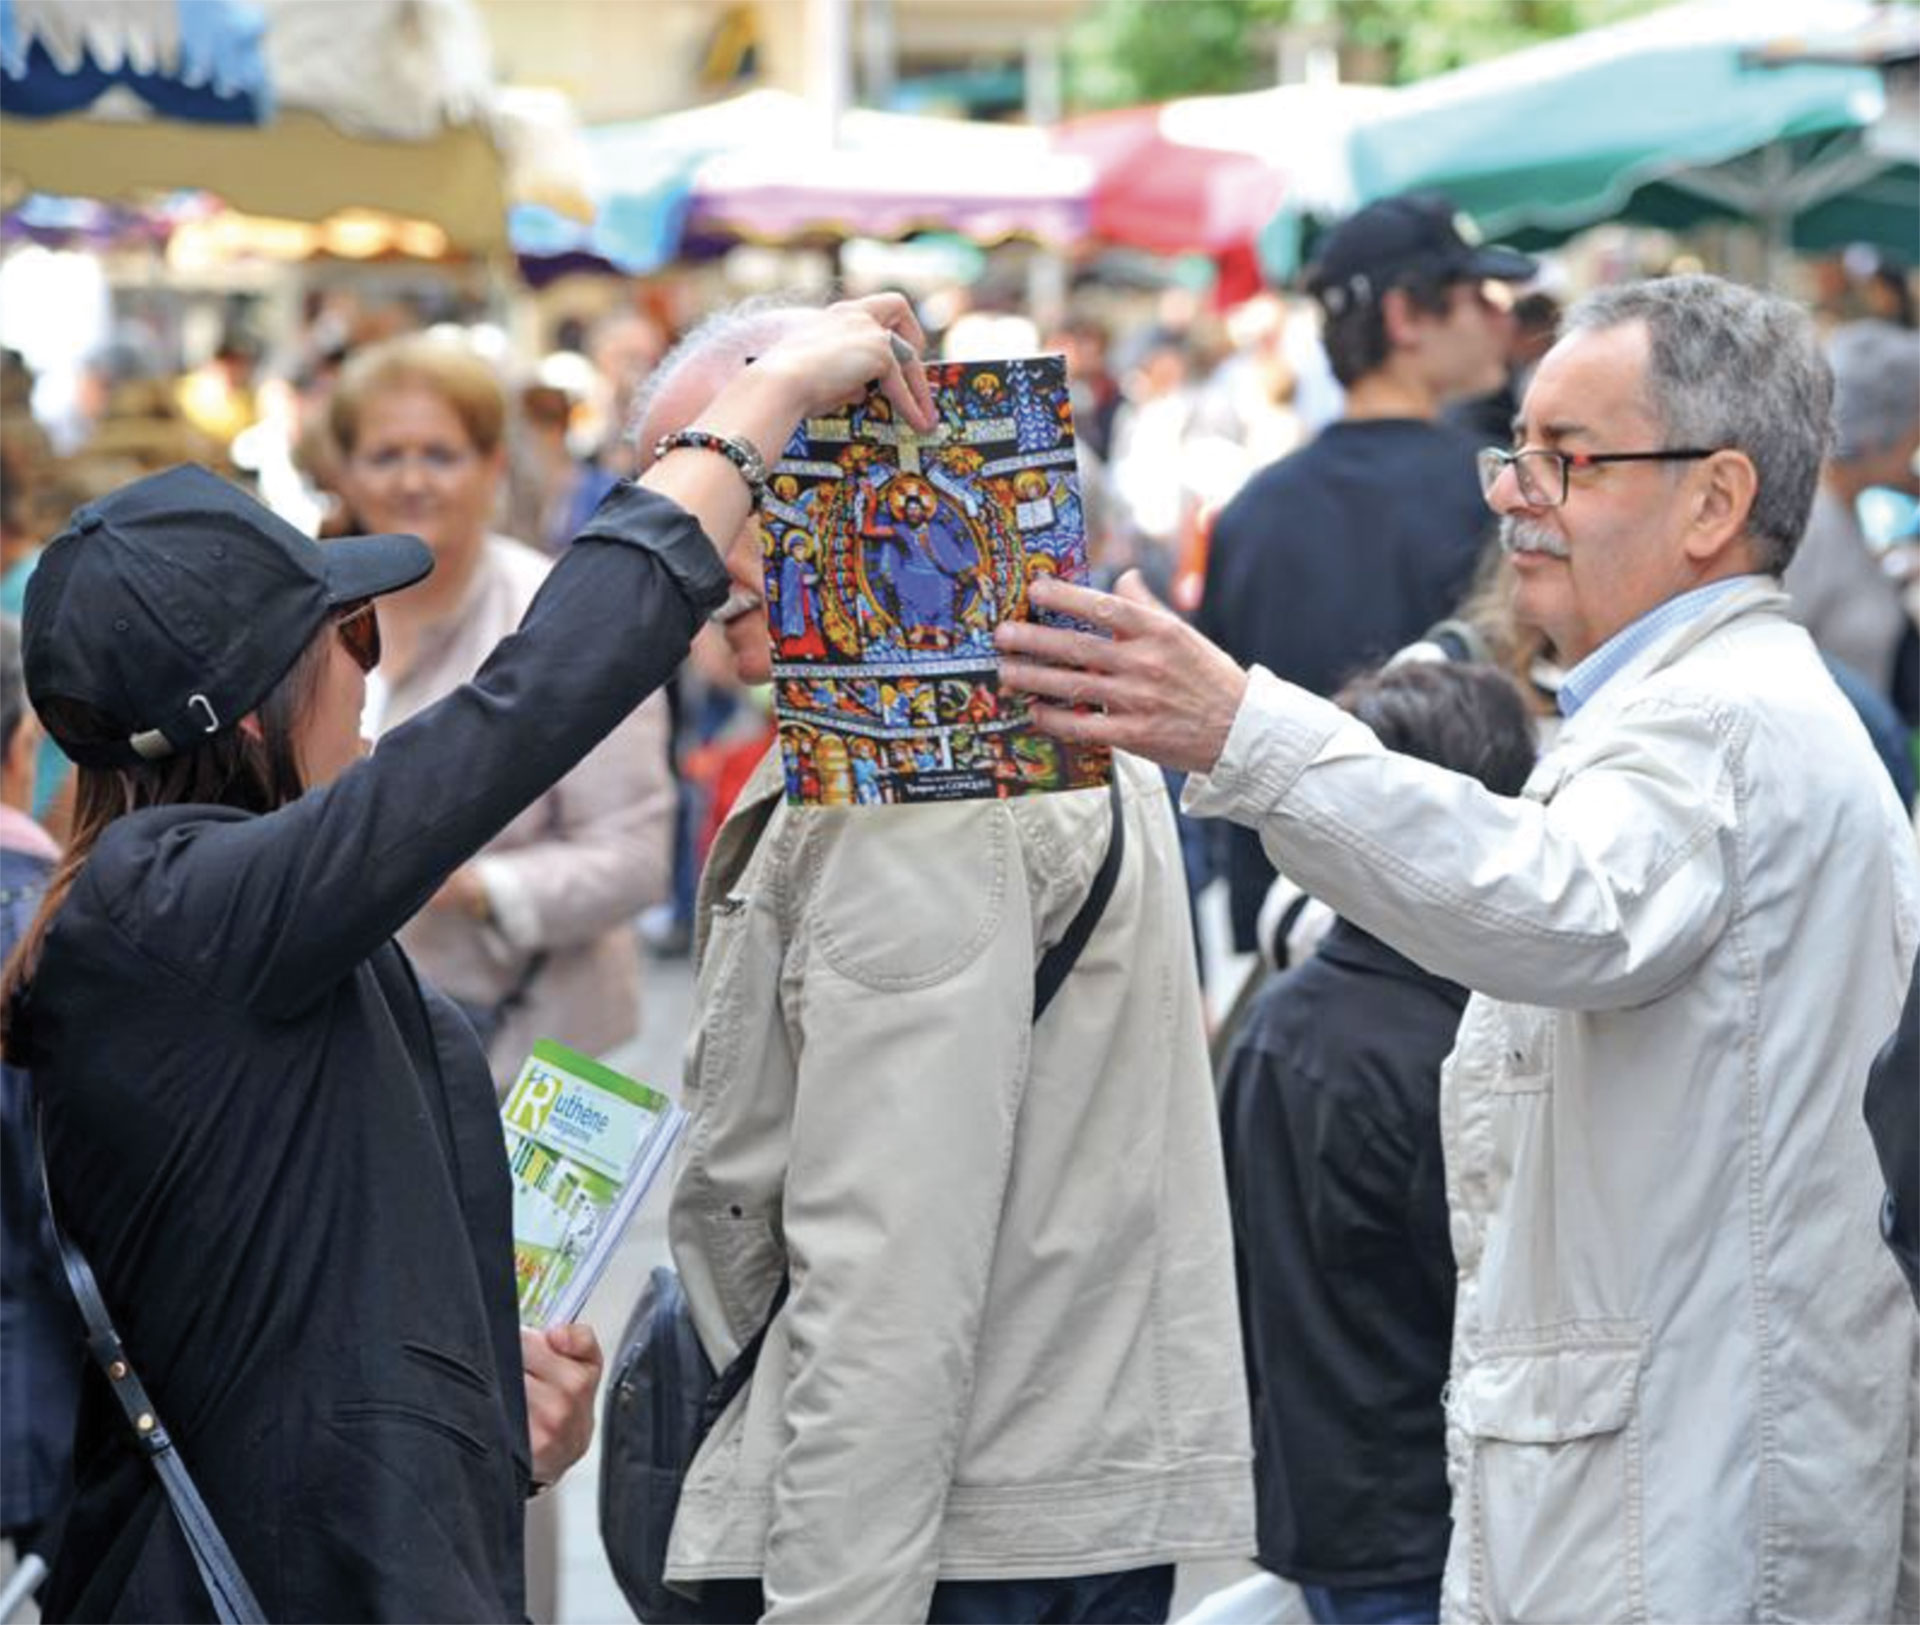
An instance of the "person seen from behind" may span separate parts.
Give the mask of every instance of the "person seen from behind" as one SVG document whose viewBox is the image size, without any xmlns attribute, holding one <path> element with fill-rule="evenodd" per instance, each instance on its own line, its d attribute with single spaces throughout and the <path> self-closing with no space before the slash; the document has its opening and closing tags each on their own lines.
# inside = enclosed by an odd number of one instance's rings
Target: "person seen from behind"
<svg viewBox="0 0 1920 1625">
<path fill-rule="evenodd" d="M 1148 1621 L 1166 1618 L 1178 1561 L 1243 1556 L 1252 1550 L 1250 1439 L 1233 1307 L 1231 1240 L 1182 865 L 1162 774 L 1119 757 L 1125 837 L 1113 892 L 1055 1000 L 1034 1020 L 1039 963 L 1083 907 L 1110 846 L 1110 796 L 1099 790 L 875 808 L 788 806 L 778 742 L 768 747 L 715 838 L 698 893 L 695 1012 L 684 1091 L 692 1117 L 667 1225 L 696 1333 L 717 1371 L 765 1326 L 753 1377 L 714 1425 L 686 1474 L 667 1557 L 666 1579 L 698 1585 L 704 1617 L 739 1620 Z M 664 361 L 640 407 L 643 457 L 808 316 L 801 309 L 748 307 L 716 317 Z M 772 656 L 759 525 L 747 515 L 726 557 L 734 591 L 718 618 L 741 681 L 766 683 Z"/>
</svg>

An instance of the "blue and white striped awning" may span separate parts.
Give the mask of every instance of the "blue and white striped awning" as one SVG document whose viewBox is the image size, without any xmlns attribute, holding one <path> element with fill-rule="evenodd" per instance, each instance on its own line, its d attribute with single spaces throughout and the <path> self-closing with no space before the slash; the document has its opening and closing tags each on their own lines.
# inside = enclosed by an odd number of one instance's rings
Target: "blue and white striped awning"
<svg viewBox="0 0 1920 1625">
<path fill-rule="evenodd" d="M 266 20 L 259 6 L 240 0 L 148 0 L 136 5 L 103 3 L 99 0 L 0 0 L 0 113 L 27 118 L 51 118 L 83 111 L 117 88 L 133 94 L 158 116 L 182 121 L 221 124 L 260 124 L 272 113 L 272 91 L 265 47 Z"/>
</svg>

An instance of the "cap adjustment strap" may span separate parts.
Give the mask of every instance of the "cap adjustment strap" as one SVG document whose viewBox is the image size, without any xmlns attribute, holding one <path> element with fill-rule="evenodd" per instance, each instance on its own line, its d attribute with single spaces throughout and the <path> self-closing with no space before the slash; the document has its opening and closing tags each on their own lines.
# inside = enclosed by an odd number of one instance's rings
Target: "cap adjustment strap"
<svg viewBox="0 0 1920 1625">
<path fill-rule="evenodd" d="M 129 746 L 145 760 L 162 760 L 174 754 L 174 747 L 163 731 L 158 729 L 148 729 L 129 736 Z M 202 731 L 209 736 L 217 733 L 222 727 L 217 713 L 205 693 L 195 693 L 188 698 L 186 709 L 190 714 L 195 712 L 196 706 L 203 716 Z"/>
</svg>

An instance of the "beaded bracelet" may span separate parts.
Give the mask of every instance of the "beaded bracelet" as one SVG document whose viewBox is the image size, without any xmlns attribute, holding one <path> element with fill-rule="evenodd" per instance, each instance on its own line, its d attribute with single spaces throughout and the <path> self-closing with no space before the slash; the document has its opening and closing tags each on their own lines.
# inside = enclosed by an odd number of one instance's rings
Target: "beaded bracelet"
<svg viewBox="0 0 1920 1625">
<path fill-rule="evenodd" d="M 768 473 L 766 463 L 756 448 L 742 437 L 717 434 L 697 428 L 685 428 L 660 436 L 653 449 L 656 461 L 675 448 L 687 448 L 709 450 L 720 454 L 734 464 L 749 488 L 752 508 L 757 511 L 764 503 L 768 487 Z"/>
</svg>

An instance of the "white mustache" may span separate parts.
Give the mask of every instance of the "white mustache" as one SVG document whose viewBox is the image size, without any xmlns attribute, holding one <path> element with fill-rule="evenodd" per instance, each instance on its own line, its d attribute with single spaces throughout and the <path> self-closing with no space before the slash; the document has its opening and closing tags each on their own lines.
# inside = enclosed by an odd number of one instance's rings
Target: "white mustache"
<svg viewBox="0 0 1920 1625">
<path fill-rule="evenodd" d="M 724 627 L 762 608 L 765 600 L 758 592 L 736 585 L 723 605 L 711 613 L 709 618 L 712 623 Z"/>
<path fill-rule="evenodd" d="M 1544 554 L 1557 559 L 1567 559 L 1570 555 L 1566 541 L 1550 530 L 1508 517 L 1502 519 L 1499 527 L 1498 540 L 1503 553 L 1510 556 L 1520 552 Z"/>
</svg>

